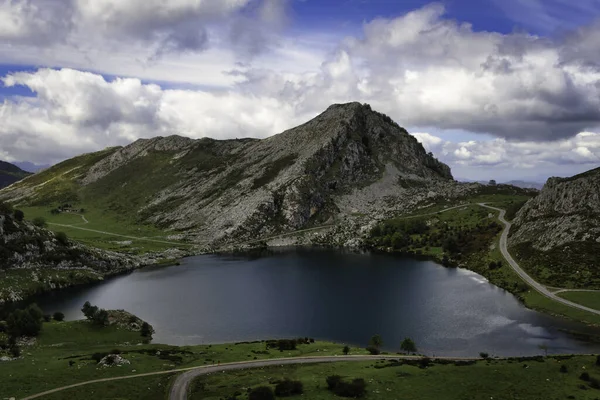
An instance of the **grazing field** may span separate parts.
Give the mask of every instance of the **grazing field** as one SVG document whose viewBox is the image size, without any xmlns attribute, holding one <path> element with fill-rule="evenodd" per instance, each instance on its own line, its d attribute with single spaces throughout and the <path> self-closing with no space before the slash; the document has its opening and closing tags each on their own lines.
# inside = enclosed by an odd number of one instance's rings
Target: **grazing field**
<svg viewBox="0 0 600 400">
<path fill-rule="evenodd" d="M 59 387 L 85 381 L 106 378 L 236 361 L 314 355 L 330 355 L 341 354 L 344 345 L 318 341 L 297 346 L 297 350 L 281 351 L 274 349 L 266 349 L 266 341 L 247 343 L 191 346 L 181 347 L 157 344 L 145 344 L 139 332 L 134 332 L 114 326 L 98 327 L 87 321 L 57 322 L 44 322 L 42 330 L 34 344 L 21 346 L 21 356 L 18 360 L 0 362 L 0 398 L 9 397 L 19 398 Z M 122 398 L 134 398 L 145 399 L 147 395 L 158 396 L 168 381 L 168 377 L 160 376 L 111 383 L 114 392 L 103 392 L 105 383 L 78 388 L 57 394 L 51 398 L 85 398 L 85 394 L 97 389 L 95 399 Z M 102 367 L 94 359 L 95 355 L 118 354 L 131 363 L 122 366 Z M 369 354 L 366 350 L 353 348 L 351 354 Z M 0 344 L 6 345 L 9 338 L 0 332 Z M 9 356 L 1 350 L 0 356 Z"/>
<path fill-rule="evenodd" d="M 546 358 L 478 361 L 472 365 L 457 366 L 452 362 L 443 364 L 433 363 L 424 368 L 417 362 L 402 362 L 391 361 L 341 362 L 332 364 L 293 365 L 234 371 L 198 377 L 192 388 L 192 399 L 215 400 L 236 398 L 240 400 L 248 399 L 248 389 L 264 386 L 274 389 L 277 383 L 285 379 L 303 382 L 303 394 L 295 397 L 319 400 L 341 399 L 328 389 L 326 378 L 332 375 L 341 375 L 346 382 L 361 377 L 366 383 L 365 399 L 390 400 L 402 399 L 429 400 L 453 400 L 472 399 L 476 400 L 511 399 L 532 400 L 595 399 L 600 396 L 600 367 L 595 364 L 596 358 L 591 356 L 576 356 L 572 357 L 550 357 Z M 589 373 L 589 380 L 580 379 L 581 373 Z"/>
<path fill-rule="evenodd" d="M 574 302 L 596 309 L 600 310 L 600 292 L 570 291 L 572 292 L 562 292 L 558 294 L 561 297 Z"/>
</svg>

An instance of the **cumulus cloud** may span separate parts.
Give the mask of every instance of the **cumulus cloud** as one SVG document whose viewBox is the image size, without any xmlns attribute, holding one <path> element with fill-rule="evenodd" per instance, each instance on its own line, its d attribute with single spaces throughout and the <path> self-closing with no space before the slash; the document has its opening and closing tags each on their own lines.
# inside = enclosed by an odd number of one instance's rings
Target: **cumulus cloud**
<svg viewBox="0 0 600 400">
<path fill-rule="evenodd" d="M 252 45 L 251 54 L 261 52 L 270 42 L 267 35 L 275 28 L 280 27 L 286 17 L 286 2 L 281 0 L 127 0 L 4 0 L 0 7 L 0 38 L 11 44 L 23 44 L 37 47 L 68 44 L 76 47 L 81 51 L 91 51 L 103 46 L 107 52 L 116 49 L 145 49 L 148 57 L 154 58 L 173 53 L 199 52 L 207 49 L 210 44 L 220 44 L 225 36 L 222 31 L 229 31 L 234 44 Z M 242 43 L 240 38 L 252 37 L 252 42 Z M 250 18 L 255 24 L 247 23 Z"/>
<path fill-rule="evenodd" d="M 6 99 L 0 106 L 0 159 L 15 160 L 32 160 L 45 163 L 53 163 L 80 153 L 98 150 L 104 147 L 127 144 L 139 138 L 177 134 L 195 138 L 207 136 L 217 138 L 254 137 L 264 137 L 287 128 L 291 124 L 298 124 L 308 116 L 297 114 L 293 109 L 270 98 L 230 92 L 217 93 L 189 90 L 166 90 L 154 84 L 144 84 L 138 79 L 127 78 L 108 81 L 100 75 L 69 69 L 41 69 L 35 72 L 21 72 L 8 75 L 3 80 L 5 86 L 23 85 L 35 92 L 37 97 L 21 97 Z"/>
<path fill-rule="evenodd" d="M 527 169 L 531 170 L 541 167 L 554 166 L 577 165 L 586 166 L 590 169 L 600 164 L 600 132 L 581 132 L 572 138 L 549 142 L 514 142 L 503 139 L 457 142 L 448 141 L 428 133 L 420 133 L 414 135 L 424 146 L 428 151 L 432 151 L 443 161 L 453 166 L 468 167 L 472 169 L 484 167 L 492 167 L 496 169 L 513 168 Z"/>
<path fill-rule="evenodd" d="M 508 165 L 523 156 L 533 155 L 519 164 L 525 166 L 552 162 L 565 164 L 597 162 L 596 136 L 585 132 L 600 132 L 600 66 L 597 61 L 600 32 L 600 21 L 551 39 L 523 33 L 504 34 L 476 31 L 469 25 L 445 18 L 443 5 L 431 5 L 395 18 L 382 18 L 364 23 L 362 34 L 353 37 L 310 40 L 308 33 L 295 39 L 280 37 L 277 49 L 240 65 L 237 55 L 257 55 L 264 43 L 274 40 L 263 32 L 260 24 L 249 24 L 251 17 L 260 18 L 266 27 L 281 28 L 286 16 L 287 3 L 281 0 L 195 0 L 157 1 L 77 0 L 63 1 L 10 0 L 0 10 L 0 22 L 13 10 L 16 22 L 0 26 L 0 39 L 32 38 L 47 31 L 42 4 L 69 4 L 68 24 L 54 29 L 67 32 L 60 49 L 78 45 L 89 26 L 89 45 L 102 42 L 88 60 L 77 59 L 77 68 L 100 70 L 118 76 L 142 76 L 148 80 L 181 82 L 181 76 L 207 86 L 178 90 L 168 89 L 168 85 L 143 84 L 139 79 L 121 78 L 108 80 L 98 74 L 66 69 L 9 74 L 3 79 L 5 85 L 24 85 L 35 92 L 35 98 L 5 99 L 0 109 L 0 156 L 33 159 L 25 150 L 37 143 L 47 143 L 48 157 L 37 156 L 34 161 L 45 162 L 110 145 L 123 144 L 139 137 L 179 133 L 194 137 L 209 136 L 220 138 L 248 136 L 265 137 L 291 127 L 317 114 L 334 102 L 365 101 L 406 127 L 417 127 L 418 138 L 453 165 Z M 121 46 L 121 42 L 151 49 L 151 54 L 161 54 L 160 68 L 136 69 L 127 61 L 149 54 L 141 50 L 131 54 L 106 50 L 112 45 Z M 495 136 L 497 141 L 477 140 L 453 144 L 427 132 L 458 130 Z M 31 52 L 8 51 L 0 44 L 0 56 L 7 53 L 16 64 L 21 54 L 33 57 Z M 209 59 L 187 54 L 208 47 Z M 318 44 L 335 40 L 328 52 Z M 49 55 L 39 52 L 42 58 L 35 64 L 42 64 Z M 75 59 L 74 53 L 65 52 L 65 59 Z M 11 144 L 18 132 L 24 139 Z M 219 44 L 218 49 L 209 46 L 212 40 Z M 60 58 L 52 58 L 52 64 L 60 63 Z M 179 74 L 184 63 L 186 74 Z"/>
</svg>

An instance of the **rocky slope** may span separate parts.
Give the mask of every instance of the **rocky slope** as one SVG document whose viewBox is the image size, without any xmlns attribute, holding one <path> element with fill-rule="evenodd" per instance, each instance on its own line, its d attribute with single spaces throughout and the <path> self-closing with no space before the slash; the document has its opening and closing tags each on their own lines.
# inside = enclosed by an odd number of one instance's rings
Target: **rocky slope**
<svg viewBox="0 0 600 400">
<path fill-rule="evenodd" d="M 320 115 L 301 126 L 263 140 L 249 139 L 219 141 L 206 138 L 197 140 L 174 136 L 139 140 L 126 147 L 110 149 L 69 160 L 33 176 L 0 192 L 0 200 L 32 205 L 49 206 L 67 201 L 89 209 L 98 208 L 124 216 L 141 223 L 150 223 L 181 235 L 203 246 L 216 246 L 235 243 L 242 243 L 283 233 L 348 220 L 353 233 L 370 221 L 392 215 L 416 205 L 437 199 L 460 196 L 469 190 L 469 185 L 459 185 L 452 178 L 449 167 L 435 159 L 416 139 L 386 116 L 371 110 L 370 106 L 357 103 L 333 105 Z"/>
<path fill-rule="evenodd" d="M 600 242 L 600 168 L 569 178 L 550 178 L 541 191 L 539 195 L 529 201 L 518 213 L 514 221 L 514 229 L 511 239 L 511 244 L 516 244 L 524 242 L 531 242 L 536 249 L 547 250 L 570 242 L 591 241 Z"/>
<path fill-rule="evenodd" d="M 32 174 L 22 170 L 18 167 L 14 165 L 4 161 L 0 161 L 0 189 L 8 186 Z"/>
<path fill-rule="evenodd" d="M 16 217 L 12 210 L 4 204 L 0 203 L 0 305 L 6 301 L 15 301 L 37 292 L 101 279 L 105 276 L 127 271 L 139 266 L 141 261 L 118 254 L 99 250 L 90 249 L 73 242 L 64 236 L 55 234 Z"/>
<path fill-rule="evenodd" d="M 546 281 L 563 287 L 565 282 L 576 283 L 587 286 L 592 285 L 600 285 L 600 270 L 597 257 L 600 252 L 600 167 L 588 172 L 568 178 L 550 178 L 537 197 L 528 201 L 516 215 L 508 244 L 533 269 L 541 273 L 545 269 L 549 270 L 543 273 L 549 275 Z"/>
</svg>

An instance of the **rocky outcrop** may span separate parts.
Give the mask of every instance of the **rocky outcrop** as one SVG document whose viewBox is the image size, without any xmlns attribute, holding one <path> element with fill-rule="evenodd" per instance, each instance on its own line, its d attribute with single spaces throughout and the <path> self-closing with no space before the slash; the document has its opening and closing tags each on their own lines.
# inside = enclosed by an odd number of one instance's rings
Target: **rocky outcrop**
<svg viewBox="0 0 600 400">
<path fill-rule="evenodd" d="M 580 242 L 595 242 L 600 243 L 600 168 L 569 178 L 550 178 L 537 196 L 526 203 L 516 216 L 509 244 L 513 245 L 528 242 L 536 249 L 546 251 L 569 243 Z"/>
<path fill-rule="evenodd" d="M 470 185 L 459 185 L 453 180 L 449 167 L 435 159 L 415 138 L 389 118 L 360 103 L 335 104 L 314 119 L 300 126 L 263 140 L 247 139 L 218 141 L 207 138 L 196 140 L 176 136 L 139 140 L 126 147 L 112 149 L 70 160 L 16 186 L 0 192 L 0 200 L 14 200 L 34 204 L 51 204 L 66 196 L 71 203 L 93 198 L 95 207 L 109 207 L 138 221 L 154 224 L 207 248 L 230 244 L 239 244 L 279 234 L 348 220 L 351 226 L 398 213 L 423 202 L 459 196 L 469 189 Z"/>
</svg>

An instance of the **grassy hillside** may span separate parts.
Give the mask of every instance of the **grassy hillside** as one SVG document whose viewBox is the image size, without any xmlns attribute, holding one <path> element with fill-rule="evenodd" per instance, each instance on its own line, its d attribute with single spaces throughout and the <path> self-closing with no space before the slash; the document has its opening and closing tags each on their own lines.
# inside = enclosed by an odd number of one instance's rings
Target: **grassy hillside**
<svg viewBox="0 0 600 400">
<path fill-rule="evenodd" d="M 464 399 L 483 400 L 496 399 L 547 400 L 576 398 L 581 399 L 596 399 L 600 394 L 600 367 L 595 364 L 595 357 L 587 356 L 570 357 L 550 357 L 546 358 L 479 361 L 471 365 L 458 366 L 453 363 L 430 363 L 425 369 L 419 363 L 387 361 L 283 366 L 215 374 L 198 378 L 194 386 L 191 399 L 215 400 L 235 398 L 241 400 L 248 399 L 248 389 L 260 386 L 267 386 L 274 389 L 277 383 L 285 379 L 297 380 L 303 383 L 304 393 L 298 397 L 318 400 L 341 399 L 327 389 L 326 377 L 340 374 L 347 382 L 360 377 L 366 381 L 366 399 L 391 400 L 401 399 L 430 400 L 460 400 Z M 591 382 L 580 379 L 582 372 L 588 372 Z"/>
</svg>

